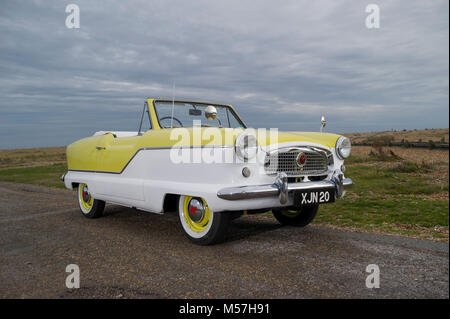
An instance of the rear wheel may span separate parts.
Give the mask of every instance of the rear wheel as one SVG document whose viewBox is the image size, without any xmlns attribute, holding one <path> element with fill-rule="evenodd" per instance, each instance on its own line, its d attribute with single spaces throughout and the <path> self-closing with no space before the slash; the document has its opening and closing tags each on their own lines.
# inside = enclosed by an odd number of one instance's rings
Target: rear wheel
<svg viewBox="0 0 450 319">
<path fill-rule="evenodd" d="M 226 232 L 230 219 L 226 213 L 213 212 L 208 206 L 205 200 L 199 197 L 185 196 L 180 196 L 178 207 L 179 222 L 186 236 L 194 243 L 202 245 L 208 245 L 217 243 L 224 240 Z"/>
<path fill-rule="evenodd" d="M 273 209 L 272 212 L 274 216 L 281 224 L 299 227 L 303 227 L 309 224 L 315 217 L 318 211 L 319 205 L 312 206 L 305 206 L 299 209 L 291 209 L 287 208 L 277 209 Z"/>
<path fill-rule="evenodd" d="M 82 213 L 85 217 L 92 218 L 97 218 L 102 216 L 104 211 L 105 203 L 104 201 L 98 200 L 93 198 L 89 191 L 87 184 L 81 183 L 78 187 L 78 197 L 80 209 Z"/>
</svg>

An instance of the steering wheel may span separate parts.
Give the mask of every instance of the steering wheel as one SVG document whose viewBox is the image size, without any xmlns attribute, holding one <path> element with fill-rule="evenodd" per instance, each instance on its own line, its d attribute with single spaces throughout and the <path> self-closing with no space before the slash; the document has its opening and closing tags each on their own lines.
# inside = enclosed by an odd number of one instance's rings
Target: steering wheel
<svg viewBox="0 0 450 319">
<path fill-rule="evenodd" d="M 168 116 L 164 117 L 163 117 L 158 120 L 161 121 L 167 119 L 172 119 L 179 123 L 181 128 L 182 126 L 183 128 L 183 125 L 181 121 L 174 117 Z M 164 126 L 163 128 L 169 128 L 168 126 Z"/>
</svg>

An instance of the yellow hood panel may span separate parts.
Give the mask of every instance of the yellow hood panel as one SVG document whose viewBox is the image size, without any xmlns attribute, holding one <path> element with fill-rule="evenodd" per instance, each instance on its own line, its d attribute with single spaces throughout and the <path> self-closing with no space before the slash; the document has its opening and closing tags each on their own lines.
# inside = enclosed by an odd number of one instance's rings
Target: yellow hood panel
<svg viewBox="0 0 450 319">
<path fill-rule="evenodd" d="M 270 139 L 268 133 L 265 141 L 258 141 L 259 145 L 267 145 L 279 143 L 296 142 L 307 142 L 320 144 L 329 148 L 334 148 L 336 144 L 337 140 L 341 135 L 327 133 L 313 132 L 284 132 L 278 131 L 278 140 L 274 143 L 270 143 Z"/>
</svg>

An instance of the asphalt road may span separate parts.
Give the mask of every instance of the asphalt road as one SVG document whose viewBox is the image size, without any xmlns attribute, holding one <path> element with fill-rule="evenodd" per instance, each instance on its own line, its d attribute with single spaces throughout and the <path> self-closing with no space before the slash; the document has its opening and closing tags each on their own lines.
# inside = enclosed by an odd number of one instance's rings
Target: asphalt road
<svg viewBox="0 0 450 319">
<path fill-rule="evenodd" d="M 444 243 L 400 237 L 338 231 L 321 226 L 311 226 L 301 229 L 280 226 L 271 216 L 247 216 L 233 221 L 227 242 L 219 245 L 204 247 L 191 244 L 179 229 L 176 214 L 157 215 L 109 205 L 103 218 L 93 220 L 83 217 L 78 209 L 74 192 L 34 186 L 0 182 L 0 298 L 449 298 L 449 245 Z M 65 285 L 67 264 L 77 264 L 80 269 L 80 289 L 68 289 Z M 366 289 L 366 266 L 374 263 L 380 268 L 380 288 Z"/>
</svg>

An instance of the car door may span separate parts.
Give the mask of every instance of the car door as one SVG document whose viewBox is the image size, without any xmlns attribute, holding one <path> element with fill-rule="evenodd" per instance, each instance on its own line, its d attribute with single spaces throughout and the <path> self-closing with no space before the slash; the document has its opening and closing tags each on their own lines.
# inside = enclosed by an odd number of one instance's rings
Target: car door
<svg viewBox="0 0 450 319">
<path fill-rule="evenodd" d="M 122 203 L 123 199 L 144 201 L 143 188 L 143 180 L 137 169 L 129 169 L 135 164 L 133 160 L 139 151 L 140 140 L 142 136 L 115 137 L 114 135 L 108 134 L 111 135 L 104 138 L 98 146 L 99 160 L 99 166 L 96 173 L 97 179 L 102 185 L 98 188 L 98 192 L 103 195 L 116 198 L 118 203 Z"/>
</svg>

